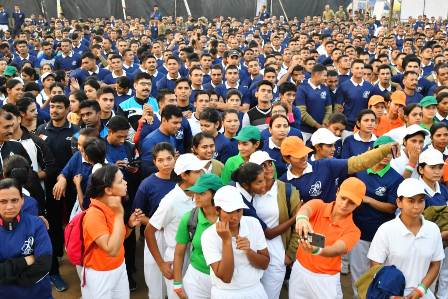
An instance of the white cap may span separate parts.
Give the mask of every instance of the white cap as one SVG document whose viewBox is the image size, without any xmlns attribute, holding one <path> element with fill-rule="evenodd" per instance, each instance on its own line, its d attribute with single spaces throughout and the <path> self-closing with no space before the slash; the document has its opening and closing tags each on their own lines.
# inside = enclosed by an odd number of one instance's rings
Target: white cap
<svg viewBox="0 0 448 299">
<path fill-rule="evenodd" d="M 329 144 L 329 145 L 333 144 L 341 138 L 336 136 L 328 129 L 326 128 L 319 128 L 319 129 L 315 131 L 311 137 L 311 142 L 313 146 L 317 145 L 318 144 Z"/>
<path fill-rule="evenodd" d="M 235 211 L 239 209 L 248 209 L 247 205 L 244 203 L 243 198 L 240 192 L 237 188 L 233 186 L 227 185 L 217 190 L 214 196 L 214 203 L 216 207 L 219 207 L 226 212 L 231 212 Z"/>
<path fill-rule="evenodd" d="M 201 160 L 197 158 L 194 154 L 188 153 L 186 154 L 180 155 L 177 159 L 175 164 L 174 171 L 177 175 L 179 175 L 187 171 L 195 171 L 203 169 L 209 161 L 207 160 Z"/>
<path fill-rule="evenodd" d="M 420 154 L 419 159 L 419 163 L 424 163 L 431 166 L 436 165 L 444 164 L 443 154 L 439 151 L 433 148 L 428 148 Z"/>
<path fill-rule="evenodd" d="M 260 165 L 265 162 L 268 161 L 274 161 L 276 160 L 272 159 L 266 151 L 257 151 L 253 153 L 252 153 L 250 157 L 249 162 L 254 163 Z"/>
<path fill-rule="evenodd" d="M 420 180 L 413 178 L 408 178 L 403 181 L 399 186 L 397 190 L 397 196 L 399 197 L 403 196 L 404 197 L 412 197 L 416 195 L 422 194 L 426 194 L 425 192 L 425 188 L 423 184 Z"/>
<path fill-rule="evenodd" d="M 41 82 L 42 82 L 49 76 L 53 76 L 54 79 L 56 77 L 54 73 L 50 72 L 47 72 L 41 75 Z"/>
<path fill-rule="evenodd" d="M 407 136 L 412 135 L 418 132 L 422 132 L 425 136 L 428 136 L 430 134 L 429 131 L 423 128 L 420 125 L 414 124 L 410 126 L 409 126 L 406 128 L 404 138 Z"/>
</svg>

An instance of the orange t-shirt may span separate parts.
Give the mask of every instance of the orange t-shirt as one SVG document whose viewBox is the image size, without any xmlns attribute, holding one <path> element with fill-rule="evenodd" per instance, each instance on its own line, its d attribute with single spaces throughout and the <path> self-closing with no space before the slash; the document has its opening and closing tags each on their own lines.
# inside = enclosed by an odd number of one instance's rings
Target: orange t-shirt
<svg viewBox="0 0 448 299">
<path fill-rule="evenodd" d="M 325 236 L 325 246 L 331 246 L 338 240 L 343 240 L 349 252 L 353 248 L 360 239 L 361 232 L 354 223 L 351 215 L 343 219 L 336 222 L 332 222 L 331 215 L 335 202 L 329 203 L 324 203 L 322 200 L 314 199 L 305 204 L 313 211 L 309 218 L 310 224 L 312 225 L 314 232 Z M 341 269 L 341 256 L 333 257 L 325 257 L 318 255 L 313 255 L 304 251 L 299 245 L 296 257 L 300 264 L 311 272 L 332 275 L 339 273 Z"/>
<path fill-rule="evenodd" d="M 114 212 L 105 204 L 98 200 L 91 199 L 91 206 L 96 206 L 88 209 L 83 219 L 83 226 L 84 248 L 87 249 L 89 245 L 102 235 L 112 234 L 114 219 Z M 85 267 L 100 271 L 109 271 L 118 268 L 124 261 L 124 247 L 122 243 L 118 255 L 114 257 L 110 256 L 95 244 L 91 250 L 86 254 Z M 126 236 L 126 229 L 123 225 L 123 236 Z"/>
<path fill-rule="evenodd" d="M 373 132 L 377 137 L 379 137 L 383 135 L 393 129 L 396 128 L 403 126 L 405 124 L 403 120 L 399 118 L 392 120 L 388 119 L 387 115 L 385 115 L 381 117 L 379 122 Z"/>
</svg>

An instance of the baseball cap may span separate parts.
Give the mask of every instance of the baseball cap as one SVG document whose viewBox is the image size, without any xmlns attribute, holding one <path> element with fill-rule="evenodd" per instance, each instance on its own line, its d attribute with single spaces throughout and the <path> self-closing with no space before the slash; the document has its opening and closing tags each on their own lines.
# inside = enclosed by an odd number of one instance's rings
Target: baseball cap
<svg viewBox="0 0 448 299">
<path fill-rule="evenodd" d="M 174 171 L 177 175 L 179 175 L 187 171 L 196 171 L 204 168 L 209 161 L 207 160 L 201 160 L 194 155 L 195 154 L 188 153 L 186 154 L 180 155 L 177 159 L 175 164 Z"/>
<path fill-rule="evenodd" d="M 296 158 L 301 158 L 307 155 L 311 152 L 313 151 L 313 150 L 307 147 L 303 141 L 303 140 L 296 136 L 292 136 L 285 138 L 281 145 L 281 154 L 284 156 L 292 156 Z"/>
<path fill-rule="evenodd" d="M 416 195 L 422 194 L 426 194 L 424 185 L 423 184 L 420 180 L 413 178 L 409 178 L 404 180 L 403 181 L 398 187 L 397 192 L 397 196 L 400 197 L 412 197 Z"/>
<path fill-rule="evenodd" d="M 437 99 L 433 96 L 426 96 L 420 100 L 419 104 L 423 107 L 427 107 L 432 105 L 436 105 L 438 104 Z"/>
<path fill-rule="evenodd" d="M 237 135 L 238 136 L 234 137 L 236 140 L 240 141 L 259 140 L 261 139 L 261 135 L 259 130 L 257 127 L 248 125 L 250 126 L 243 127 Z"/>
<path fill-rule="evenodd" d="M 379 95 L 374 95 L 369 99 L 368 103 L 368 107 L 373 106 L 379 103 L 385 103 L 384 97 L 383 97 Z"/>
<path fill-rule="evenodd" d="M 443 154 L 439 151 L 433 148 L 428 148 L 420 154 L 419 159 L 419 163 L 424 163 L 431 166 L 436 165 L 444 164 Z"/>
<path fill-rule="evenodd" d="M 248 209 L 247 205 L 244 203 L 243 198 L 239 190 L 235 186 L 226 185 L 217 191 L 214 196 L 214 202 L 216 207 L 219 207 L 226 212 L 231 212 L 235 211 L 239 209 Z"/>
<path fill-rule="evenodd" d="M 202 193 L 208 190 L 211 190 L 216 191 L 222 187 L 223 187 L 223 184 L 221 180 L 217 175 L 208 173 L 204 173 L 206 174 L 201 175 L 196 181 L 194 185 L 186 189 L 187 190 L 196 193 Z"/>
<path fill-rule="evenodd" d="M 43 74 L 42 73 L 41 78 L 42 83 L 47 77 L 52 76 L 54 78 L 56 77 L 54 73 L 48 72 L 47 72 Z"/>
<path fill-rule="evenodd" d="M 274 161 L 276 160 L 272 159 L 266 151 L 257 151 L 253 153 L 252 153 L 250 157 L 249 162 L 254 163 L 260 165 L 265 162 L 268 161 Z"/>
<path fill-rule="evenodd" d="M 240 57 L 241 55 L 239 51 L 234 49 L 230 50 L 229 49 L 228 56 L 229 57 L 236 56 Z"/>
<path fill-rule="evenodd" d="M 413 135 L 416 133 L 421 132 L 426 136 L 430 135 L 429 134 L 429 131 L 423 128 L 419 125 L 415 124 L 412 125 L 407 127 L 405 133 L 404 138 L 406 138 L 408 136 Z"/>
<path fill-rule="evenodd" d="M 359 179 L 355 177 L 351 177 L 343 181 L 339 189 L 339 195 L 342 196 L 349 198 L 352 201 L 358 206 L 361 204 L 364 197 L 366 193 L 366 185 Z"/>
<path fill-rule="evenodd" d="M 319 129 L 315 131 L 311 137 L 311 142 L 313 146 L 317 145 L 318 144 L 333 144 L 341 138 L 336 136 L 328 129 L 326 128 L 319 128 Z"/>
<path fill-rule="evenodd" d="M 399 90 L 398 90 L 394 92 L 390 95 L 391 101 L 392 103 L 399 104 L 405 106 L 406 106 L 406 95 L 403 91 Z"/>
<path fill-rule="evenodd" d="M 376 148 L 382 145 L 388 144 L 390 143 L 394 143 L 395 141 L 394 139 L 389 136 L 383 135 L 374 141 L 373 147 Z"/>
<path fill-rule="evenodd" d="M 3 73 L 4 76 L 15 76 L 17 74 L 17 70 L 16 67 L 12 66 L 6 66 L 6 67 Z"/>
</svg>

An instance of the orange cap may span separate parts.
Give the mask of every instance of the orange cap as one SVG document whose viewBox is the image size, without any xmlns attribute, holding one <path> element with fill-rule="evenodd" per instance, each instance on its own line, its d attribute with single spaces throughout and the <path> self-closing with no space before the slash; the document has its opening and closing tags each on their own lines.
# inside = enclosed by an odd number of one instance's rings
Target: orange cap
<svg viewBox="0 0 448 299">
<path fill-rule="evenodd" d="M 306 146 L 302 139 L 296 136 L 291 136 L 284 139 L 281 145 L 281 154 L 284 156 L 292 156 L 296 158 L 301 158 L 307 155 L 311 152 L 313 151 L 313 150 Z"/>
<path fill-rule="evenodd" d="M 371 97 L 370 98 L 368 102 L 368 107 L 373 106 L 379 103 L 385 103 L 385 101 L 383 97 L 379 95 L 374 95 Z"/>
<path fill-rule="evenodd" d="M 390 95 L 391 101 L 393 103 L 401 105 L 406 106 L 406 94 L 402 91 L 401 90 L 397 90 Z"/>
<path fill-rule="evenodd" d="M 366 185 L 359 179 L 355 177 L 351 177 L 343 181 L 339 189 L 339 195 L 342 196 L 349 198 L 352 201 L 358 206 L 361 204 L 366 193 Z"/>
</svg>

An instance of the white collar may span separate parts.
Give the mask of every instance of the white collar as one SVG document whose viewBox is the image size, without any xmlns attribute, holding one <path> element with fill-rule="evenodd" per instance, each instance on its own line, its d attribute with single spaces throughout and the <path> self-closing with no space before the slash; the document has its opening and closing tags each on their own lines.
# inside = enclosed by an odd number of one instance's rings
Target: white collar
<svg viewBox="0 0 448 299">
<path fill-rule="evenodd" d="M 90 71 L 87 72 L 91 75 L 94 74 L 98 74 L 100 69 L 98 68 L 100 67 L 96 66 L 96 70 L 92 72 Z"/>
<path fill-rule="evenodd" d="M 448 115 L 445 117 L 441 116 L 438 111 L 435 116 L 437 119 L 437 120 L 441 121 L 444 120 L 448 120 Z"/>
<path fill-rule="evenodd" d="M 199 89 L 197 89 L 192 86 L 191 85 L 192 90 L 204 90 L 203 85 L 201 85 Z"/>
<path fill-rule="evenodd" d="M 122 72 L 123 70 L 123 74 L 121 76 L 115 75 L 115 73 L 113 70 L 112 74 L 112 78 L 115 78 L 113 79 L 120 77 L 126 76 L 126 72 L 123 68 Z"/>
<path fill-rule="evenodd" d="M 438 182 L 436 182 L 436 188 L 435 192 L 430 186 L 429 187 L 426 183 L 422 178 L 420 175 L 419 180 L 423 183 L 425 191 L 430 197 L 436 196 L 434 195 L 439 194 L 441 193 L 440 186 Z"/>
<path fill-rule="evenodd" d="M 288 167 L 287 174 L 286 173 L 288 182 L 289 181 L 296 178 L 299 178 L 304 175 L 313 171 L 313 168 L 311 164 L 307 162 L 307 166 L 303 172 L 301 176 L 294 175 L 291 171 L 291 166 Z"/>
<path fill-rule="evenodd" d="M 139 69 L 141 72 L 148 73 L 147 70 L 143 69 L 142 66 L 139 66 Z"/>
<path fill-rule="evenodd" d="M 134 65 L 132 62 L 131 65 L 128 65 L 124 63 L 123 64 L 123 68 L 130 68 L 134 66 Z"/>
<path fill-rule="evenodd" d="M 237 182 L 236 181 L 236 186 L 239 190 L 243 197 L 248 200 L 252 201 L 252 196 Z"/>
<path fill-rule="evenodd" d="M 431 66 L 432 64 L 431 60 L 429 63 L 425 65 L 424 63 L 421 63 L 421 68 L 428 67 L 426 66 Z"/>
<path fill-rule="evenodd" d="M 273 142 L 272 137 L 269 137 L 269 142 L 268 140 L 269 144 L 268 145 L 270 149 L 279 148 L 281 147 L 279 147 Z"/>
<path fill-rule="evenodd" d="M 176 80 L 180 78 L 181 78 L 181 76 L 179 72 L 178 73 L 178 77 L 176 79 L 171 77 L 169 73 L 168 72 L 166 76 L 168 80 Z"/>
<path fill-rule="evenodd" d="M 67 55 L 66 56 L 63 52 L 61 55 L 63 59 L 64 58 L 70 57 L 70 59 L 73 55 L 73 51 L 69 51 L 71 52 Z"/>
<path fill-rule="evenodd" d="M 391 92 L 392 87 L 390 84 L 388 88 L 383 88 L 379 82 L 378 84 L 378 88 L 381 89 L 379 90 L 383 92 L 387 90 L 387 91 Z"/>
<path fill-rule="evenodd" d="M 236 87 L 230 87 L 227 82 L 227 81 L 224 83 L 227 90 L 228 89 L 233 88 L 238 89 L 239 87 L 239 82 L 237 82 Z"/>
<path fill-rule="evenodd" d="M 354 138 L 356 141 L 365 142 L 372 142 L 377 140 L 377 138 L 372 132 L 371 138 L 367 141 L 362 140 L 359 134 L 359 132 L 355 132 L 357 133 L 354 133 Z"/>
<path fill-rule="evenodd" d="M 310 79 L 308 79 L 308 83 L 313 90 L 320 89 L 321 87 L 321 85 L 316 86 L 312 83 Z"/>
<path fill-rule="evenodd" d="M 359 84 L 354 82 L 352 77 L 351 79 L 350 77 L 350 80 L 355 87 L 357 86 L 361 86 L 362 87 L 364 83 L 364 79 L 363 78 L 360 84 L 359 82 Z"/>
<path fill-rule="evenodd" d="M 26 196 L 31 196 L 29 191 L 26 189 L 22 187 L 22 194 Z"/>
</svg>

